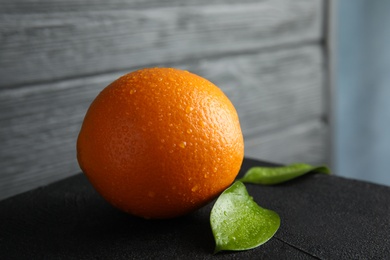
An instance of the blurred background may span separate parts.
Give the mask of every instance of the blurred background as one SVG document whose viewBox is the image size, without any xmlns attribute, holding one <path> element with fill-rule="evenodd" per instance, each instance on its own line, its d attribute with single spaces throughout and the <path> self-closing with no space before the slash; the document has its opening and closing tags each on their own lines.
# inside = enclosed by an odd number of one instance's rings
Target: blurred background
<svg viewBox="0 0 390 260">
<path fill-rule="evenodd" d="M 390 152 L 390 138 L 388 132 L 388 118 L 389 77 L 386 72 L 390 61 L 388 19 L 389 1 L 349 0 L 244 0 L 239 2 L 231 0 L 50 0 L 1 0 L 0 8 L 0 199 L 5 198 L 80 173 L 76 158 L 75 143 L 84 115 L 89 105 L 102 88 L 123 74 L 144 67 L 174 67 L 189 70 L 206 78 L 218 85 L 232 101 L 239 114 L 245 140 L 245 156 L 282 164 L 297 162 L 330 165 L 336 175 L 390 185 L 390 181 L 386 170 L 386 160 Z"/>
<path fill-rule="evenodd" d="M 388 165 L 390 158 L 390 15 L 390 0 L 358 0 L 354 1 L 346 0 L 339 0 L 337 10 L 336 59 L 336 77 L 334 89 L 334 96 L 336 108 L 335 141 L 334 159 L 336 172 L 340 175 L 383 184 L 390 185 L 390 173 Z"/>
</svg>

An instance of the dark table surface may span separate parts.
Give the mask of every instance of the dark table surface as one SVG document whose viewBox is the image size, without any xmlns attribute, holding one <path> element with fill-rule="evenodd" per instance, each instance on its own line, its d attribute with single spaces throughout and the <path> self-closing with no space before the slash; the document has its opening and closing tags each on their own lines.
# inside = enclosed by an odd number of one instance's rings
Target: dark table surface
<svg viewBox="0 0 390 260">
<path fill-rule="evenodd" d="M 112 207 L 99 196 L 91 186 L 84 175 L 80 174 L 47 186 L 24 193 L 0 202 L 0 259 L 390 259 L 390 187 L 383 186 L 321 174 L 311 174 L 281 185 L 272 186 L 246 185 L 249 193 L 260 206 L 277 211 L 281 218 L 281 227 L 273 238 L 265 244 L 249 251 L 220 253 L 213 256 L 214 243 L 209 222 L 209 217 L 213 202 L 201 209 L 187 216 L 169 220 L 146 220 L 128 215 Z M 245 158 L 240 175 L 250 167 L 270 164 Z"/>
</svg>

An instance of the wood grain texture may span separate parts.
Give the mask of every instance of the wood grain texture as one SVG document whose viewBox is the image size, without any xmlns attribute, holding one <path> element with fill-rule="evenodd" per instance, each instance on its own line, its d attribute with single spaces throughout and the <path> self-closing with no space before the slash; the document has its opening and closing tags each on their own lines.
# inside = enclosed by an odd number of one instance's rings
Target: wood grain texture
<svg viewBox="0 0 390 260">
<path fill-rule="evenodd" d="M 12 1 L 0 1 L 0 88 L 8 88 L 65 79 L 130 69 L 134 67 L 161 64 L 168 65 L 189 60 L 196 60 L 212 56 L 222 56 L 227 54 L 257 51 L 262 48 L 319 41 L 322 37 L 323 1 L 295 0 L 245 1 L 238 4 L 222 1 L 190 1 L 183 4 L 183 1 L 118 1 L 100 1 L 96 3 L 89 0 L 77 1 L 30 1 L 24 0 Z"/>
<path fill-rule="evenodd" d="M 323 59 L 320 46 L 308 45 L 266 53 L 249 54 L 209 59 L 205 59 L 201 62 L 183 64 L 179 67 L 198 73 L 216 83 L 232 100 L 238 110 L 245 138 L 246 154 L 252 157 L 260 158 L 264 157 L 272 161 L 283 162 L 298 158 L 302 161 L 317 162 L 322 160 L 324 155 L 322 150 L 311 148 L 323 145 L 321 141 L 325 132 L 316 125 L 313 130 L 311 121 L 320 118 L 324 112 L 321 100 Z M 0 130 L 0 169 L 2 169 L 0 185 L 0 197 L 6 197 L 71 175 L 80 171 L 76 159 L 75 145 L 78 132 L 85 113 L 90 103 L 100 90 L 125 72 L 121 72 L 33 86 L 28 88 L 3 90 L 0 99 L 0 111 L 8 111 L 0 114 L 0 122 L 3 127 Z M 297 128 L 302 130 L 290 131 Z"/>
<path fill-rule="evenodd" d="M 245 142 L 245 155 L 252 158 L 263 158 L 268 161 L 280 164 L 285 164 L 301 162 L 317 165 L 328 165 L 327 154 L 327 145 L 326 143 L 329 130 L 327 125 L 323 122 L 319 120 L 309 120 L 309 121 L 298 124 L 276 129 L 272 134 L 260 135 L 256 138 L 251 138 Z"/>
</svg>

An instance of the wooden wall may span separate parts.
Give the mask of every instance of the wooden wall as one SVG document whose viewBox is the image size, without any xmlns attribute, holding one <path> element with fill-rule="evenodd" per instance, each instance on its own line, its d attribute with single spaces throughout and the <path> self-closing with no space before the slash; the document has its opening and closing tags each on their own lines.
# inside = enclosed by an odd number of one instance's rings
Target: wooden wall
<svg viewBox="0 0 390 260">
<path fill-rule="evenodd" d="M 326 58 L 324 50 L 324 30 L 326 22 L 325 12 L 326 4 L 325 0 L 196 0 L 185 1 L 174 0 L 1 0 L 0 8 L 0 199 L 61 179 L 80 172 L 76 159 L 75 144 L 83 117 L 90 103 L 102 88 L 121 75 L 142 67 L 160 66 L 187 69 L 209 79 L 221 88 L 231 99 L 238 110 L 245 138 L 245 156 L 283 163 L 300 161 L 317 164 L 327 162 L 326 87 Z"/>
</svg>

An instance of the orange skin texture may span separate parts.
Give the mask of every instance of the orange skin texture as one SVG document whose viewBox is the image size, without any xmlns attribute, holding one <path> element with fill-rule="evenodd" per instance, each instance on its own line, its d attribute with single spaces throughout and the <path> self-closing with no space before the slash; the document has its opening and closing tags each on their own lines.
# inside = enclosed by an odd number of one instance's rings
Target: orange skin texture
<svg viewBox="0 0 390 260">
<path fill-rule="evenodd" d="M 208 203 L 233 183 L 242 164 L 244 153 L 244 144 L 238 116 L 234 106 L 221 90 L 208 80 L 186 71 L 169 68 L 146 68 L 124 75 L 102 90 L 88 109 L 77 140 L 77 158 L 81 168 L 97 191 L 109 202 L 116 207 L 130 214 L 146 218 L 171 218 L 181 216 L 192 212 Z"/>
</svg>

